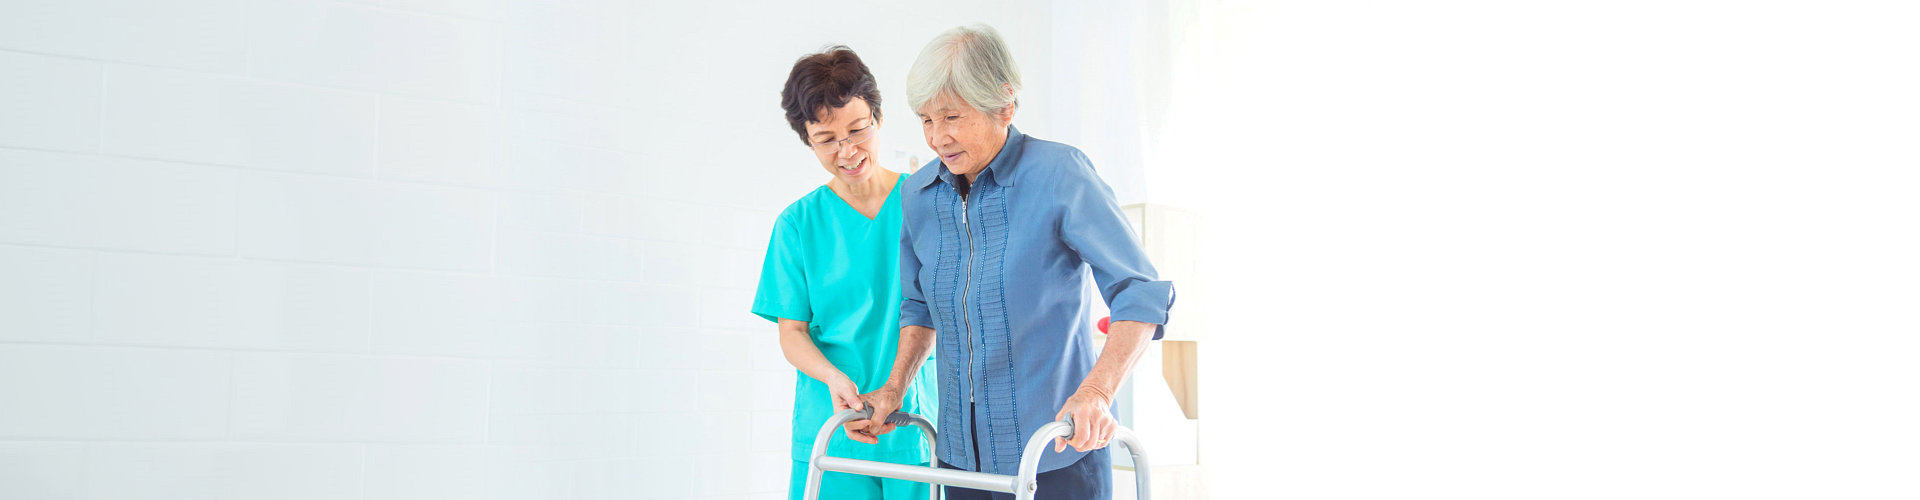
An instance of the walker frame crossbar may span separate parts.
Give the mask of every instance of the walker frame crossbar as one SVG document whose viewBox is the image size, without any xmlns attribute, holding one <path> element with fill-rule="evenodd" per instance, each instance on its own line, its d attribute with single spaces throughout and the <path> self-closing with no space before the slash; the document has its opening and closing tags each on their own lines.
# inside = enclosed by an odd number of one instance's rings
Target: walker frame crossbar
<svg viewBox="0 0 1920 500">
<path fill-rule="evenodd" d="M 903 480 L 1014 494 L 1017 500 L 1032 500 L 1039 487 L 1036 480 L 1040 457 L 1054 438 L 1071 438 L 1074 432 L 1071 418 L 1045 424 L 1028 440 L 1021 458 L 1018 475 L 1004 475 L 940 468 L 936 466 L 919 466 L 826 456 L 829 439 L 847 422 L 872 418 L 871 406 L 861 410 L 843 410 L 831 416 L 816 436 L 809 461 L 809 472 L 803 499 L 818 500 L 822 476 L 829 471 Z M 1150 466 L 1143 446 L 1129 428 L 1118 426 L 1112 441 L 1126 447 L 1133 461 L 1138 499 L 1148 500 L 1150 495 Z M 918 414 L 895 412 L 887 416 L 886 423 L 898 426 L 910 425 L 921 429 L 932 451 L 936 436 L 933 424 Z M 941 487 L 931 488 L 932 499 L 939 500 Z M 929 456 L 928 463 L 934 464 L 937 457 Z"/>
</svg>

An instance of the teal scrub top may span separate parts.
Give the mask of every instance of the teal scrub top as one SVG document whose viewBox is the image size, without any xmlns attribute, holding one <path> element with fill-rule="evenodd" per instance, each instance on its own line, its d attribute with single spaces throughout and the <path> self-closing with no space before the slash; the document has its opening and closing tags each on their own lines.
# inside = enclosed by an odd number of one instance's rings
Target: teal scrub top
<svg viewBox="0 0 1920 500">
<path fill-rule="evenodd" d="M 810 337 L 826 358 L 857 385 L 862 394 L 878 389 L 888 380 L 897 351 L 899 335 L 898 311 L 902 300 L 898 261 L 902 224 L 901 191 L 907 180 L 903 173 L 875 218 L 868 219 L 824 185 L 788 206 L 777 220 L 767 249 L 752 313 L 775 323 L 780 317 L 809 323 Z M 880 437 L 879 446 L 852 441 L 842 432 L 834 433 L 827 452 L 832 456 L 915 464 L 925 462 L 929 452 L 925 438 L 917 428 L 903 427 Z M 808 460 L 817 433 L 834 411 L 827 385 L 803 373 L 797 374 L 793 415 L 793 460 Z M 935 364 L 930 356 L 903 397 L 902 410 L 937 421 L 937 401 L 933 388 Z"/>
</svg>

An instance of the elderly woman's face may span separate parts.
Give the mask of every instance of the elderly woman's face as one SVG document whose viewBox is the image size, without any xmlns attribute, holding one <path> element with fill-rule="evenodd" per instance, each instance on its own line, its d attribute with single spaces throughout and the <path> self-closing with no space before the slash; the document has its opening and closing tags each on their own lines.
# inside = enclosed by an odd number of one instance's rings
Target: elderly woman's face
<svg viewBox="0 0 1920 500">
<path fill-rule="evenodd" d="M 822 110 L 818 115 L 820 121 L 806 123 L 808 140 L 815 155 L 825 169 L 834 176 L 847 184 L 856 184 L 865 181 L 881 169 L 876 167 L 874 159 L 878 157 L 878 141 L 873 140 L 880 127 L 880 120 L 874 117 L 869 104 L 862 98 L 853 98 L 843 107 Z"/>
<path fill-rule="evenodd" d="M 928 146 L 936 152 L 949 171 L 957 175 L 966 175 L 970 181 L 995 158 L 1006 142 L 1012 112 L 991 114 L 980 112 L 952 93 L 945 92 L 926 102 L 917 112 L 922 122 L 923 130 Z"/>
</svg>

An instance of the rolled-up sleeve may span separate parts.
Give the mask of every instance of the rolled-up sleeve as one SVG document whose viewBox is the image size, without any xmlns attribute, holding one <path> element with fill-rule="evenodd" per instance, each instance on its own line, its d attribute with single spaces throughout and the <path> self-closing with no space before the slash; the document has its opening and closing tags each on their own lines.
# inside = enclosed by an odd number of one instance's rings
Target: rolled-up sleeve
<svg viewBox="0 0 1920 500">
<path fill-rule="evenodd" d="M 930 312 L 920 285 L 919 277 L 922 263 L 915 253 L 913 243 L 912 224 L 905 224 L 902 229 L 899 254 L 901 289 L 903 299 L 901 303 L 899 323 L 900 327 L 913 326 L 934 327 Z"/>
<path fill-rule="evenodd" d="M 1060 232 L 1063 239 L 1091 269 L 1096 283 L 1111 312 L 1112 321 L 1134 321 L 1156 325 L 1154 339 L 1162 338 L 1175 297 L 1172 282 L 1158 280 L 1157 271 L 1147 257 L 1109 186 L 1097 176 L 1086 157 L 1075 150 L 1073 156 L 1076 164 L 1064 169 L 1056 187 L 1063 203 Z"/>
</svg>

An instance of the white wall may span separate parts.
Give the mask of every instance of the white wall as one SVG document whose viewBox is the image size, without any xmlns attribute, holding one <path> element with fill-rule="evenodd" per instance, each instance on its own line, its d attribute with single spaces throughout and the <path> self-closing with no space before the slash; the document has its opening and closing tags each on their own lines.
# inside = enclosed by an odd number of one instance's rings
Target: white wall
<svg viewBox="0 0 1920 500">
<path fill-rule="evenodd" d="M 1020 2 L 708 3 L 501 1 L 8 0 L 0 3 L 0 497 L 16 499 L 115 498 L 277 499 L 392 498 L 782 498 L 787 480 L 792 371 L 777 352 L 770 325 L 746 313 L 770 221 L 780 208 L 825 179 L 782 120 L 777 93 L 793 59 L 830 43 L 847 43 L 864 55 L 883 85 L 890 150 L 925 151 L 902 89 L 905 69 L 925 41 L 946 26 L 985 21 L 1000 27 L 1023 62 L 1050 60 L 1048 5 Z M 1030 108 L 1016 122 L 1033 133 L 1048 133 L 1047 111 Z M 1028 81 L 1047 82 L 1046 64 L 1028 64 Z M 1036 84 L 1024 99 L 1046 103 L 1051 89 Z"/>
<path fill-rule="evenodd" d="M 1902 2 L 1240 2 L 1228 2 L 1212 16 L 1222 70 L 1177 108 L 1232 123 L 1192 142 L 1210 227 L 1199 248 L 1214 284 L 1203 373 L 1206 419 L 1202 446 L 1217 490 L 1263 492 L 1245 498 L 1912 498 L 1920 493 L 1911 471 L 1920 470 L 1919 362 L 1920 259 L 1920 147 L 1920 68 L 1913 65 L 1920 9 Z"/>
<path fill-rule="evenodd" d="M 1056 118 L 1054 130 L 1047 138 L 1072 144 L 1086 152 L 1122 204 L 1179 201 L 1161 196 L 1159 183 L 1148 183 L 1154 172 L 1185 172 L 1193 167 L 1178 156 L 1163 159 L 1155 155 L 1175 129 L 1169 125 L 1168 116 L 1174 101 L 1170 86 L 1178 77 L 1208 78 L 1197 74 L 1176 74 L 1173 70 L 1176 36 L 1193 24 L 1186 12 L 1213 2 L 1174 0 L 1060 0 L 1053 2 L 1053 17 L 1079 21 L 1056 23 L 1050 32 L 1055 50 L 1050 65 L 1055 77 L 1045 82 L 1059 98 L 1036 103 Z"/>
</svg>

